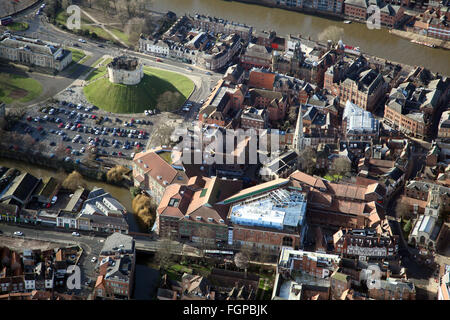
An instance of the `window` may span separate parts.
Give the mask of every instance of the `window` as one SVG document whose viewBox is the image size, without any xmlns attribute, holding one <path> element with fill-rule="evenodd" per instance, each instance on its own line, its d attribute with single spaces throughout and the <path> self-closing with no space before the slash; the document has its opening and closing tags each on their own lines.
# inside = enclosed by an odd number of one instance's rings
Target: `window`
<svg viewBox="0 0 450 320">
<path fill-rule="evenodd" d="M 291 246 L 293 245 L 293 241 L 291 237 L 283 237 L 282 244 L 284 246 Z"/>
</svg>

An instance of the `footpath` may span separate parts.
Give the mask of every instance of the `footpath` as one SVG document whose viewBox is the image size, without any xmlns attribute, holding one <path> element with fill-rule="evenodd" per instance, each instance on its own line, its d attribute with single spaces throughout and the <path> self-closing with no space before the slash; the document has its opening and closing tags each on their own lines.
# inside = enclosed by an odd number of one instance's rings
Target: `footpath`
<svg viewBox="0 0 450 320">
<path fill-rule="evenodd" d="M 388 32 L 397 36 L 411 40 L 414 40 L 427 43 L 434 44 L 437 48 L 441 48 L 445 49 L 450 50 L 450 41 L 441 40 L 439 39 L 433 38 L 415 33 L 407 31 L 398 30 L 394 29 L 392 29 Z M 419 45 L 421 44 L 416 44 Z"/>
</svg>

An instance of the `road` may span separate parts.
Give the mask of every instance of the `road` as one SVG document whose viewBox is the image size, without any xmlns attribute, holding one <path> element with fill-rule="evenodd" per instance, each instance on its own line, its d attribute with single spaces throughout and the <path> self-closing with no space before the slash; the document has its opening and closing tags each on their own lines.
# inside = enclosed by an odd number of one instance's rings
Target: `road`
<svg viewBox="0 0 450 320">
<path fill-rule="evenodd" d="M 391 197 L 386 207 L 386 213 L 389 219 L 389 223 L 394 234 L 399 236 L 399 251 L 402 257 L 401 260 L 401 266 L 406 268 L 407 277 L 416 285 L 417 299 L 434 299 L 435 293 L 426 291 L 425 289 L 433 279 L 432 280 L 434 270 L 430 267 L 421 263 L 415 258 L 418 254 L 418 250 L 407 245 L 407 239 L 404 239 L 400 223 L 395 219 L 398 219 L 395 209 L 397 201 L 404 190 L 404 186 L 401 186 Z M 417 152 L 418 149 L 416 145 L 409 159 L 412 163 L 406 175 L 405 180 L 412 179 L 418 174 L 424 164 L 425 158 L 424 154 L 421 152 Z"/>
<path fill-rule="evenodd" d="M 115 45 L 102 43 L 103 42 L 86 39 L 87 43 L 82 44 L 79 42 L 80 36 L 60 30 L 49 23 L 44 15 L 36 16 L 34 8 L 19 15 L 29 23 L 29 29 L 23 32 L 13 33 L 16 34 L 48 41 L 59 43 L 66 47 L 72 47 L 76 44 L 90 57 L 73 70 L 68 67 L 56 76 L 47 76 L 43 87 L 52 87 L 51 93 L 55 94 L 62 91 L 71 85 L 84 74 L 87 74 L 94 62 L 105 55 L 116 56 L 124 54 L 140 58 L 144 65 L 183 74 L 191 79 L 195 85 L 194 91 L 191 95 L 189 101 L 194 104 L 206 99 L 215 83 L 224 75 L 219 73 L 211 72 L 211 76 L 206 74 L 207 70 L 204 70 L 196 66 L 179 62 L 174 60 L 166 59 L 162 62 L 157 62 L 155 57 L 130 50 L 121 48 Z M 29 105 L 36 103 L 36 101 L 31 101 Z M 99 47 L 100 43 L 104 47 Z M 187 69 L 189 67 L 192 71 Z"/>
</svg>

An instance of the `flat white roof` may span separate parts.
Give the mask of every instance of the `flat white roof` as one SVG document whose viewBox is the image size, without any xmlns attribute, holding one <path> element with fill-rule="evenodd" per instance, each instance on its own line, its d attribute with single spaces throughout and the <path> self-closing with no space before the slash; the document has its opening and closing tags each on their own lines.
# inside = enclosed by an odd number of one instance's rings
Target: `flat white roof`
<svg viewBox="0 0 450 320">
<path fill-rule="evenodd" d="M 296 191 L 290 191 L 283 189 L 277 189 L 267 194 L 247 201 L 241 202 L 232 207 L 230 218 L 232 222 L 237 224 L 275 228 L 281 230 L 285 226 L 295 227 L 303 224 L 306 210 L 306 201 L 303 195 Z"/>
</svg>

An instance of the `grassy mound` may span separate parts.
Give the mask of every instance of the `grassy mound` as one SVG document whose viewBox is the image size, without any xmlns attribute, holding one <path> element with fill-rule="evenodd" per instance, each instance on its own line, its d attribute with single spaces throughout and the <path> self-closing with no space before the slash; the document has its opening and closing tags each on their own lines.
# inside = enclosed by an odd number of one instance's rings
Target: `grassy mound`
<svg viewBox="0 0 450 320">
<path fill-rule="evenodd" d="M 20 75 L 4 73 L 0 73 L 0 102 L 4 102 L 8 104 L 16 101 L 23 102 L 27 102 L 32 100 L 36 98 L 41 94 L 43 89 L 41 84 L 37 81 L 31 78 L 25 77 Z"/>
<path fill-rule="evenodd" d="M 171 72 L 149 68 L 145 68 L 144 77 L 138 85 L 131 86 L 111 83 L 108 78 L 99 79 L 91 83 L 84 88 L 84 94 L 89 101 L 100 108 L 115 113 L 140 113 L 147 109 L 159 108 L 162 111 L 172 111 L 180 107 L 191 93 L 194 87 L 193 81 L 184 76 Z M 101 75 L 96 73 L 95 78 Z M 169 91 L 172 94 L 168 95 Z"/>
</svg>

